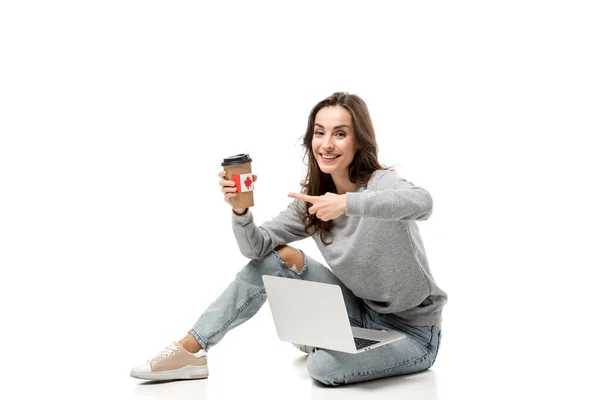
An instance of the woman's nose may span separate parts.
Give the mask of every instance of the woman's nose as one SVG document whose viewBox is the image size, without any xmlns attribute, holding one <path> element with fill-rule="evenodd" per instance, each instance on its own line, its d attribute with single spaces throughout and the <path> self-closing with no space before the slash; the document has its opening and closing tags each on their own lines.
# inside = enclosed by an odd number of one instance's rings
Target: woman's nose
<svg viewBox="0 0 600 400">
<path fill-rule="evenodd" d="M 333 139 L 330 135 L 330 137 L 326 138 L 324 143 L 323 146 L 326 149 L 333 149 L 334 145 L 333 143 Z"/>
</svg>

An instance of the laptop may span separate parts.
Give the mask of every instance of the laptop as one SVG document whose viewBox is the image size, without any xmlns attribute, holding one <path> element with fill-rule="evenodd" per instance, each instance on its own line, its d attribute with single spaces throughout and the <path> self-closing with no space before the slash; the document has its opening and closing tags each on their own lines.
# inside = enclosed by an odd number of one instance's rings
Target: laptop
<svg viewBox="0 0 600 400">
<path fill-rule="evenodd" d="M 355 354 L 373 349 L 406 337 L 403 333 L 392 331 L 381 331 L 361 328 L 351 327 L 340 286 L 335 285 L 267 275 L 263 275 L 263 280 L 273 318 L 279 339 L 301 345 L 305 345 Z"/>
</svg>

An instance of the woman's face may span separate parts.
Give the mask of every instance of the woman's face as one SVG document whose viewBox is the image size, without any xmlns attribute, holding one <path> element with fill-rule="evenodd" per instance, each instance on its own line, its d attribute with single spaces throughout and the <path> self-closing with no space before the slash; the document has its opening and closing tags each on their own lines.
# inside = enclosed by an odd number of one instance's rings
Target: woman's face
<svg viewBox="0 0 600 400">
<path fill-rule="evenodd" d="M 347 172 L 356 152 L 356 148 L 354 130 L 351 114 L 344 108 L 340 106 L 328 106 L 320 109 L 316 114 L 312 142 L 312 146 L 313 154 L 322 172 L 329 174 L 336 174 L 342 171 Z"/>
</svg>

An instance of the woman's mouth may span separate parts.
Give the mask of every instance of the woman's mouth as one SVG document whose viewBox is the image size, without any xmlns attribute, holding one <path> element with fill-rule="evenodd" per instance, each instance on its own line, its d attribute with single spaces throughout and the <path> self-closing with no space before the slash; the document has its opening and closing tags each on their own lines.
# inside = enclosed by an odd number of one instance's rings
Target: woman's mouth
<svg viewBox="0 0 600 400">
<path fill-rule="evenodd" d="M 326 154 L 320 153 L 320 157 L 323 162 L 326 163 L 331 163 L 335 161 L 341 155 L 331 154 Z"/>
</svg>

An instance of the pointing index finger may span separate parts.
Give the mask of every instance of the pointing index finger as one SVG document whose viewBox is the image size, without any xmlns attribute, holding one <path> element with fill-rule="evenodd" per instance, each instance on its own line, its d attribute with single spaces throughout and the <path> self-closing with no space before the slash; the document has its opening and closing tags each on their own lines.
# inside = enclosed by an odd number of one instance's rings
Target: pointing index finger
<svg viewBox="0 0 600 400">
<path fill-rule="evenodd" d="M 312 196 L 304 194 L 298 193 L 294 193 L 290 192 L 289 194 L 288 192 L 288 197 L 289 197 L 301 200 L 312 203 L 314 203 L 314 198 L 315 200 L 316 196 Z"/>
</svg>

